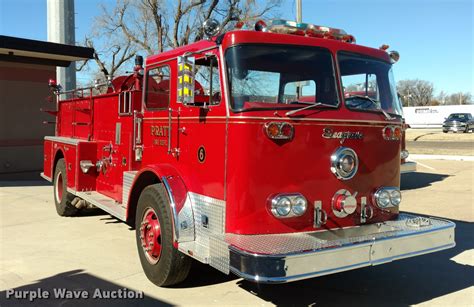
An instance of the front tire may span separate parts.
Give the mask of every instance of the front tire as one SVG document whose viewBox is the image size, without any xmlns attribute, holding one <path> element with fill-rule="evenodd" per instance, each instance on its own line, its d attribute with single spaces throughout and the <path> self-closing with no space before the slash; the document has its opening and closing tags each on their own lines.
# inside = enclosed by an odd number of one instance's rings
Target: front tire
<svg viewBox="0 0 474 307">
<path fill-rule="evenodd" d="M 138 203 L 135 221 L 137 249 L 142 267 L 148 279 L 158 286 L 170 286 L 182 282 L 188 275 L 190 270 L 192 259 L 177 250 L 173 245 L 173 235 L 171 210 L 165 190 L 162 184 L 155 184 L 145 188 L 141 194 Z"/>
<path fill-rule="evenodd" d="M 54 197 L 56 210 L 59 216 L 74 216 L 78 210 L 71 203 L 75 196 L 67 191 L 67 177 L 66 164 L 64 158 L 58 160 L 55 168 L 54 179 Z"/>
</svg>

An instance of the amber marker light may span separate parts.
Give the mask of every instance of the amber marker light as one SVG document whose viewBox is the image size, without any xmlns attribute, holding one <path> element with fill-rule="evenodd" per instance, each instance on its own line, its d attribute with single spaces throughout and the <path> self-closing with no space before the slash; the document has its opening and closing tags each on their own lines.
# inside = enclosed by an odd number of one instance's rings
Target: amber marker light
<svg viewBox="0 0 474 307">
<path fill-rule="evenodd" d="M 393 137 L 398 140 L 400 140 L 402 136 L 402 131 L 400 127 L 395 127 L 393 131 Z"/>
<path fill-rule="evenodd" d="M 291 124 L 284 122 L 270 122 L 265 124 L 264 129 L 266 134 L 270 139 L 277 140 L 290 140 L 293 138 L 294 132 L 294 128 Z"/>
<path fill-rule="evenodd" d="M 383 137 L 386 140 L 393 141 L 397 141 L 401 139 L 402 137 L 402 131 L 401 127 L 395 126 L 387 126 L 382 129 Z"/>
</svg>

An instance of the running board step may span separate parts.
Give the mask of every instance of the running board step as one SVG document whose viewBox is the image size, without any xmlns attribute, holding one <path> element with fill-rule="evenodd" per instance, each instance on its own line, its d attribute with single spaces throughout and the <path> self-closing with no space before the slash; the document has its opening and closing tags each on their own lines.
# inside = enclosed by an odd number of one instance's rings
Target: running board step
<svg viewBox="0 0 474 307">
<path fill-rule="evenodd" d="M 126 208 L 121 206 L 123 205 L 110 198 L 100 193 L 94 191 L 90 192 L 75 192 L 74 194 L 95 206 L 105 211 L 115 217 L 123 221 L 127 220 L 126 219 Z"/>
</svg>

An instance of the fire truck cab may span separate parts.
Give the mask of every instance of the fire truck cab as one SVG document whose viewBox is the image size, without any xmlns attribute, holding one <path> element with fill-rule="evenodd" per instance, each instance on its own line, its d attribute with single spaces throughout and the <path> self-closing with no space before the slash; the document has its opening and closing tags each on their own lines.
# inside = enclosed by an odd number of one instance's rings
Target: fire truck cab
<svg viewBox="0 0 474 307">
<path fill-rule="evenodd" d="M 397 97 L 391 66 L 398 58 L 398 53 L 356 45 L 354 37 L 338 29 L 278 20 L 267 23 L 259 21 L 254 30 L 240 30 L 218 33 L 216 24 L 208 28 L 209 39 L 148 57 L 143 68 L 141 58 L 137 58 L 134 73 L 110 80 L 93 88 L 62 91 L 54 82 L 50 83 L 56 98 L 56 135 L 45 137 L 43 178 L 53 182 L 57 213 L 63 216 L 76 215 L 81 208 L 95 206 L 135 227 L 137 247 L 144 272 L 153 283 L 164 286 L 178 283 L 186 278 L 193 258 L 228 274 L 233 273 L 248 280 L 270 283 L 288 282 L 382 263 L 454 247 L 454 224 L 450 221 L 401 213 L 400 170 L 403 128 L 402 109 Z M 358 91 L 355 85 L 365 84 L 365 94 Z M 367 95 L 369 86 L 375 93 Z"/>
</svg>

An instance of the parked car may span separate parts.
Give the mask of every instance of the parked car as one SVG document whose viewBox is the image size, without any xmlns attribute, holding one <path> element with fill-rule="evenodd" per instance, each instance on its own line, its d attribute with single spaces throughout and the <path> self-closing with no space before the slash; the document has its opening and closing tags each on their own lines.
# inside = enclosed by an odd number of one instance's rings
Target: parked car
<svg viewBox="0 0 474 307">
<path fill-rule="evenodd" d="M 456 132 L 461 131 L 465 133 L 469 132 L 469 131 L 474 129 L 474 120 L 472 114 L 468 113 L 451 113 L 448 118 L 446 118 L 443 124 L 443 132 L 446 133 L 450 131 Z"/>
</svg>

